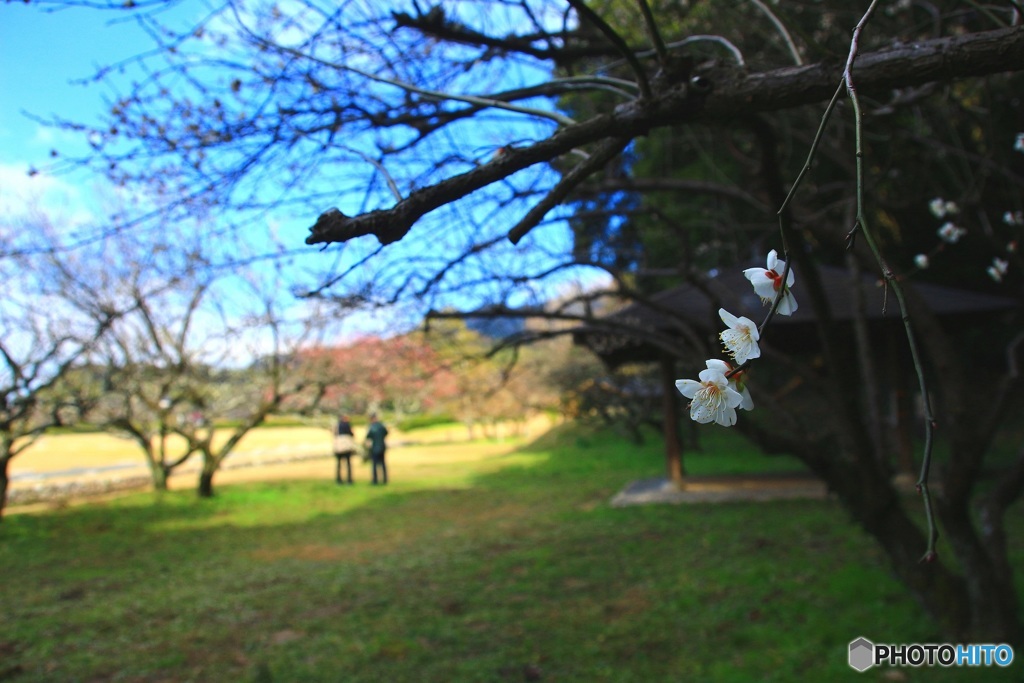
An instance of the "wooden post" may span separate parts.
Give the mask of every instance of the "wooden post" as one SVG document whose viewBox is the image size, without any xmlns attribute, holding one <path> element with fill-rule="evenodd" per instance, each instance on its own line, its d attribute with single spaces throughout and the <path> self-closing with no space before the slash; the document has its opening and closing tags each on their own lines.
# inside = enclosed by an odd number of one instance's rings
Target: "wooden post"
<svg viewBox="0 0 1024 683">
<path fill-rule="evenodd" d="M 679 425 L 679 394 L 675 386 L 675 380 L 674 359 L 667 354 L 662 353 L 660 361 L 663 411 L 663 426 L 667 474 L 668 478 L 682 488 L 685 472 L 682 460 L 682 443 Z"/>
</svg>

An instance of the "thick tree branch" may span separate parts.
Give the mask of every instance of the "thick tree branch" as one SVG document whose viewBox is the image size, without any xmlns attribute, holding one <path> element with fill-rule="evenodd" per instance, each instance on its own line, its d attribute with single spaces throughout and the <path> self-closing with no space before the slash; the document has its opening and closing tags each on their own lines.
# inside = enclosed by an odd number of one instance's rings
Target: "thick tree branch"
<svg viewBox="0 0 1024 683">
<path fill-rule="evenodd" d="M 612 138 L 604 141 L 598 149 L 563 176 L 559 183 L 509 231 L 508 238 L 515 245 L 540 222 L 549 211 L 564 200 L 573 189 L 589 176 L 599 170 L 621 153 L 630 142 L 628 138 Z"/>
<path fill-rule="evenodd" d="M 699 122 L 720 122 L 761 112 L 780 110 L 831 99 L 843 70 L 842 63 L 822 63 L 800 67 L 790 67 L 750 75 L 732 66 L 719 66 L 700 74 L 714 89 L 697 94 L 688 82 L 661 87 L 651 100 L 620 104 L 614 111 L 558 130 L 550 137 L 523 148 L 511 149 L 485 165 L 416 191 L 391 208 L 351 217 L 334 208 L 322 214 L 311 228 L 306 244 L 340 242 L 366 235 L 375 235 L 383 245 L 402 239 L 419 217 L 534 164 L 551 161 L 578 147 L 610 138 L 638 137 L 654 127 Z M 1024 28 L 1017 27 L 938 39 L 861 55 L 852 73 L 862 91 L 921 85 L 925 83 L 1024 70 Z"/>
</svg>

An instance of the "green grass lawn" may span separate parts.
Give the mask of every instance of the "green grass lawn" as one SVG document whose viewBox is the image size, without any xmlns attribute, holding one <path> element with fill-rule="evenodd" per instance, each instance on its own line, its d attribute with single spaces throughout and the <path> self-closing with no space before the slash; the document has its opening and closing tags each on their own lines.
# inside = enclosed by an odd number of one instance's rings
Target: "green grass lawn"
<svg viewBox="0 0 1024 683">
<path fill-rule="evenodd" d="M 566 425 L 512 454 L 455 458 L 417 478 L 396 479 L 390 487 L 337 487 L 325 479 L 222 486 L 213 500 L 197 500 L 192 493 L 141 494 L 49 513 L 12 515 L 0 523 L 0 680 L 23 681 L 705 681 L 903 681 L 1022 680 L 1020 659 L 1009 670 L 901 669 L 896 679 L 877 669 L 858 675 L 846 665 L 846 645 L 861 634 L 878 643 L 941 642 L 930 623 L 889 574 L 881 553 L 832 500 L 611 509 L 606 501 L 629 480 L 662 473 L 660 443 L 632 446 L 612 434 Z M 687 455 L 687 467 L 695 475 L 796 467 L 791 460 L 755 456 L 732 433 L 708 429 L 703 453 Z M 1019 524 L 1014 527 L 1018 565 L 1023 558 Z"/>
</svg>

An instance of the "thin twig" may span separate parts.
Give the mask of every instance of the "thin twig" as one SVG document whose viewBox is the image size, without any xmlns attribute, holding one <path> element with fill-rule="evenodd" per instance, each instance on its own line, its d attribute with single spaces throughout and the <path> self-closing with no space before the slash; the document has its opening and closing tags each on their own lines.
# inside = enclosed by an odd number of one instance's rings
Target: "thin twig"
<svg viewBox="0 0 1024 683">
<path fill-rule="evenodd" d="M 863 121 L 859 98 L 852 77 L 852 68 L 858 51 L 860 34 L 875 10 L 879 0 L 874 0 L 854 30 L 843 77 L 855 116 L 856 182 L 856 200 L 857 212 L 854 229 L 862 234 L 886 281 L 891 287 L 899 305 L 913 364 L 918 380 L 925 417 L 925 439 L 921 470 L 917 484 L 923 500 L 927 524 L 927 547 L 921 561 L 932 561 L 936 555 L 935 546 L 938 536 L 930 493 L 928 487 L 932 453 L 935 420 L 932 413 L 927 382 L 921 357 L 911 323 L 902 286 L 887 264 L 868 226 L 864 206 Z"/>
<path fill-rule="evenodd" d="M 376 168 L 382 175 L 396 201 L 402 201 L 403 197 L 395 181 L 382 162 L 375 159 L 369 155 L 356 149 L 346 146 L 339 146 L 339 148 L 353 153 L 361 157 L 368 163 Z"/>
<path fill-rule="evenodd" d="M 372 73 L 360 68 L 319 58 L 310 53 L 271 42 L 243 28 L 255 42 L 267 49 L 307 59 L 311 62 L 339 71 L 349 72 L 370 80 L 390 85 L 409 92 L 418 94 L 431 100 L 444 101 L 457 101 L 484 107 L 488 107 L 550 119 L 562 125 L 572 125 L 576 123 L 575 119 L 553 111 L 521 106 L 483 96 L 448 93 L 432 90 Z"/>
<path fill-rule="evenodd" d="M 783 38 L 792 57 L 797 66 L 803 66 L 804 63 L 794 42 L 789 32 L 785 26 L 772 11 L 769 7 L 759 0 L 751 0 L 752 3 L 762 12 L 766 15 Z"/>
<path fill-rule="evenodd" d="M 571 169 L 547 195 L 524 216 L 508 233 L 508 238 L 513 244 L 517 244 L 532 228 L 536 226 L 551 209 L 558 204 L 578 185 L 593 173 L 603 167 L 623 150 L 630 142 L 631 138 L 612 138 L 603 142 L 600 147 L 587 158 Z"/>
<path fill-rule="evenodd" d="M 817 132 L 811 146 L 803 167 L 798 175 L 785 199 L 776 214 L 781 217 L 804 178 L 811 168 L 812 162 L 823 135 L 824 131 L 845 86 L 845 82 L 841 81 L 838 86 L 824 113 Z"/>
<path fill-rule="evenodd" d="M 777 212 L 785 265 L 781 277 L 781 286 L 766 317 L 758 329 L 759 337 L 774 317 L 785 293 L 788 289 L 785 284 L 790 270 L 790 260 L 787 234 L 789 229 L 786 223 L 787 209 L 791 201 L 810 169 L 822 137 L 844 87 L 844 83 L 840 82 L 823 115 L 803 167 L 794 182 Z"/>
<path fill-rule="evenodd" d="M 657 55 L 660 64 L 665 65 L 668 60 L 668 56 L 664 41 L 662 39 L 652 12 L 647 0 L 637 0 L 643 15 L 648 34 L 651 40 Z"/>
<path fill-rule="evenodd" d="M 742 53 L 736 45 L 727 39 L 718 35 L 698 34 L 689 36 L 686 38 L 666 44 L 666 49 L 670 51 L 682 47 L 699 42 L 715 42 L 725 47 L 732 55 L 738 67 L 745 67 L 746 64 Z M 645 50 L 634 53 L 637 58 L 647 58 L 658 54 L 653 50 Z M 616 61 L 603 65 L 604 69 L 623 63 L 624 60 L 616 60 Z"/>
<path fill-rule="evenodd" d="M 647 99 L 652 96 L 649 81 L 643 67 L 633 52 L 618 33 L 607 24 L 600 16 L 587 6 L 583 0 L 567 0 L 568 4 L 576 11 L 580 18 L 588 21 L 601 31 L 605 36 L 618 50 L 623 57 L 629 64 L 637 78 L 637 82 L 640 88 L 642 96 Z"/>
</svg>

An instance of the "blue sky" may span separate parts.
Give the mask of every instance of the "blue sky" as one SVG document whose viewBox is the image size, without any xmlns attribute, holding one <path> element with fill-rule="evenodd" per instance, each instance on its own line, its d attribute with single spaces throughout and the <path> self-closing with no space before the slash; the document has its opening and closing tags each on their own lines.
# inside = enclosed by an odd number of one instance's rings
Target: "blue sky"
<svg viewBox="0 0 1024 683">
<path fill-rule="evenodd" d="M 45 164 L 54 141 L 52 132 L 41 131 L 39 125 L 25 116 L 24 111 L 44 117 L 56 114 L 74 118 L 93 118 L 102 108 L 103 85 L 72 85 L 70 81 L 91 77 L 96 67 L 128 57 L 146 48 L 150 41 L 133 23 L 116 22 L 117 14 L 82 8 L 71 8 L 55 12 L 45 12 L 31 4 L 5 3 L 0 9 L 0 121 L 0 164 Z"/>
<path fill-rule="evenodd" d="M 144 50 L 150 45 L 149 38 L 133 23 L 117 20 L 125 15 L 114 12 L 72 7 L 58 11 L 45 11 L 36 5 L 11 2 L 0 5 L 0 208 L 9 218 L 20 215 L 27 205 L 37 203 L 52 211 L 75 215 L 94 205 L 94 191 L 103 184 L 98 179 L 77 173 L 54 177 L 44 174 L 29 179 L 28 168 L 44 168 L 50 160 L 50 151 L 79 152 L 85 147 L 81 138 L 46 127 L 28 117 L 27 113 L 43 118 L 59 116 L 82 121 L 95 121 L 103 109 L 103 94 L 111 92 L 105 84 L 81 85 L 72 82 L 91 77 L 98 66 L 116 62 Z"/>
<path fill-rule="evenodd" d="M 82 213 L 85 221 L 90 209 L 96 210 L 105 183 L 80 171 L 55 177 L 44 174 L 29 179 L 27 172 L 30 167 L 45 168 L 50 159 L 50 150 L 81 152 L 85 149 L 82 137 L 43 126 L 24 115 L 24 111 L 46 119 L 55 115 L 82 122 L 95 122 L 102 113 L 104 94 L 112 96 L 111 86 L 103 83 L 84 85 L 72 82 L 92 77 L 98 67 L 113 64 L 150 49 L 151 39 L 121 12 L 72 7 L 49 13 L 32 4 L 7 3 L 0 6 L 0 182 L 0 208 L 9 218 L 20 213 L 21 205 L 35 201 L 51 212 Z M 288 226 L 287 238 L 299 246 L 310 217 L 295 217 L 298 226 Z M 188 17 L 202 6 L 185 2 L 173 10 L 171 16 Z M 326 261 L 330 254 L 301 257 L 308 267 Z M 412 239 L 404 248 L 415 249 Z M 548 231 L 564 231 L 549 226 Z"/>
</svg>

